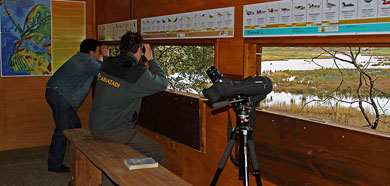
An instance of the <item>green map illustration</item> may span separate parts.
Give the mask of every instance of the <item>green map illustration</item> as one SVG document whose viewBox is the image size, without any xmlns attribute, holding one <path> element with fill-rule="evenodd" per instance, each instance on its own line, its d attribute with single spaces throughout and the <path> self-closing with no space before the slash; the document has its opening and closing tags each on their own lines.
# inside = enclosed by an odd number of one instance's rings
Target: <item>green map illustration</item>
<svg viewBox="0 0 390 186">
<path fill-rule="evenodd" d="M 51 42 L 51 5 L 50 0 L 0 0 L 0 5 L 2 9 L 1 15 L 1 32 L 2 76 L 18 76 L 41 75 L 50 75 L 52 71 Z"/>
</svg>

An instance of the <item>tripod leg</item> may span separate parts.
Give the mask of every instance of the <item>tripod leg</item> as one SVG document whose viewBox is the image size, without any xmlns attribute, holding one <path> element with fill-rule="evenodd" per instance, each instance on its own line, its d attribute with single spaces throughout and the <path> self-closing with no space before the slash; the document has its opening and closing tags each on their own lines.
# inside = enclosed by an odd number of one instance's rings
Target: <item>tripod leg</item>
<svg viewBox="0 0 390 186">
<path fill-rule="evenodd" d="M 253 139 L 249 139 L 248 142 L 249 150 L 252 164 L 253 172 L 254 177 L 255 175 L 257 185 L 260 186 L 262 186 L 262 182 L 261 181 L 259 168 L 257 159 L 256 155 L 254 142 Z M 248 135 L 250 136 L 252 136 L 252 134 Z M 251 138 L 253 137 L 249 137 Z"/>
<path fill-rule="evenodd" d="M 234 134 L 230 139 L 222 157 L 220 161 L 216 172 L 212 181 L 211 186 L 215 186 L 222 171 L 232 150 L 232 148 L 235 142 L 236 133 L 234 133 Z"/>
<path fill-rule="evenodd" d="M 243 155 L 243 160 L 244 161 L 240 162 L 242 168 L 244 172 L 243 171 L 244 176 L 243 183 L 244 186 L 249 186 L 248 168 L 248 151 L 247 146 L 248 148 L 248 143 L 247 130 L 243 130 L 242 132 L 243 142 L 243 147 L 242 151 Z"/>
</svg>

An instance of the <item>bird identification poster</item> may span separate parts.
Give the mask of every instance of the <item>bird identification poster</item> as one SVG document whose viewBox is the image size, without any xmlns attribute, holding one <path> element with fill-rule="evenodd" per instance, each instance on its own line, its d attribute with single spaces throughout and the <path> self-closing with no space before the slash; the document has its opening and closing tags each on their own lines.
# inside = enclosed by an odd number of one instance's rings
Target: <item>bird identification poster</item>
<svg viewBox="0 0 390 186">
<path fill-rule="evenodd" d="M 228 8 L 223 8 L 206 10 L 177 14 L 146 18 L 141 18 L 141 32 L 145 40 L 158 39 L 180 39 L 203 38 L 227 38 L 234 37 L 234 7 L 226 7 Z"/>
<path fill-rule="evenodd" d="M 255 4 L 245 5 L 243 9 L 243 37 L 261 37 L 284 36 L 339 35 L 385 34 L 390 34 L 390 0 L 293 0 L 284 0 Z"/>
</svg>

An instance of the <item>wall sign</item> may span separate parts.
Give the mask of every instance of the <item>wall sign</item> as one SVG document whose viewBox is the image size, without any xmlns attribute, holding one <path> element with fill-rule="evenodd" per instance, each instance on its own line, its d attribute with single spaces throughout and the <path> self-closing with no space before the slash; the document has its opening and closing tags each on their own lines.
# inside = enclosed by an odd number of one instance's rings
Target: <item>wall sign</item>
<svg viewBox="0 0 390 186">
<path fill-rule="evenodd" d="M 390 0 L 293 0 L 287 0 L 283 1 L 278 1 L 247 5 L 244 6 L 243 14 L 243 37 L 249 37 L 292 36 L 327 35 L 344 35 L 377 34 L 390 34 Z"/>
<path fill-rule="evenodd" d="M 234 7 L 227 7 L 229 8 L 224 8 L 207 10 L 192 12 L 177 14 L 154 17 L 146 18 L 141 19 L 141 32 L 145 40 L 146 39 L 178 39 L 201 38 L 225 38 L 234 37 Z"/>
</svg>

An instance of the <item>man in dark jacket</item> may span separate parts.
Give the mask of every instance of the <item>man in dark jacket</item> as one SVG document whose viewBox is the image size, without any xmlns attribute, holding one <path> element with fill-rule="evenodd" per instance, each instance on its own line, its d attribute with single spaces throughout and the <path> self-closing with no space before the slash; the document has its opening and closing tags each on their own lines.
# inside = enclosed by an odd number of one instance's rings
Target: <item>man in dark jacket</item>
<svg viewBox="0 0 390 186">
<path fill-rule="evenodd" d="M 120 55 L 117 57 L 110 57 L 103 64 L 98 76 L 90 118 L 89 126 L 93 136 L 100 139 L 126 144 L 146 156 L 151 157 L 165 167 L 165 152 L 160 145 L 136 130 L 135 127 L 141 105 L 142 97 L 151 95 L 165 90 L 168 83 L 166 75 L 157 62 L 153 57 L 151 49 L 149 45 L 143 45 L 143 39 L 141 35 L 137 33 L 129 32 L 122 36 L 120 43 Z M 145 46 L 145 56 L 149 65 L 149 69 L 139 62 L 143 54 L 142 50 Z"/>
<path fill-rule="evenodd" d="M 53 135 L 49 151 L 48 166 L 48 170 L 54 172 L 69 172 L 69 168 L 63 165 L 63 161 L 66 147 L 66 140 L 62 132 L 64 129 L 81 128 L 80 120 L 77 114 L 77 110 L 87 96 L 91 86 L 94 76 L 96 76 L 101 66 L 101 62 L 97 62 L 104 56 L 108 56 L 109 50 L 98 41 L 93 39 L 85 39 L 80 46 L 80 51 L 73 56 L 60 67 L 48 81 L 46 85 L 46 99 L 52 110 L 56 127 Z"/>
</svg>

